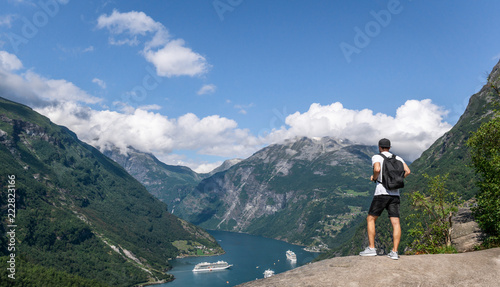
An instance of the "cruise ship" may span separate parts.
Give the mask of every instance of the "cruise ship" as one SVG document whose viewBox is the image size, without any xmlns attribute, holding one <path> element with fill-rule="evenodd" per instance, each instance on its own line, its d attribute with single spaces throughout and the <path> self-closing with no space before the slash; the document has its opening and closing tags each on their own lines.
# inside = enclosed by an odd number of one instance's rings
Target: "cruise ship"
<svg viewBox="0 0 500 287">
<path fill-rule="evenodd" d="M 218 261 L 214 263 L 204 262 L 196 264 L 193 270 L 193 272 L 210 271 L 214 271 L 227 269 L 233 265 L 228 263 L 224 261 Z"/>
<path fill-rule="evenodd" d="M 297 260 L 296 254 L 293 251 L 289 250 L 286 253 L 286 255 L 287 259 L 293 261 L 291 262 L 296 262 Z"/>
</svg>

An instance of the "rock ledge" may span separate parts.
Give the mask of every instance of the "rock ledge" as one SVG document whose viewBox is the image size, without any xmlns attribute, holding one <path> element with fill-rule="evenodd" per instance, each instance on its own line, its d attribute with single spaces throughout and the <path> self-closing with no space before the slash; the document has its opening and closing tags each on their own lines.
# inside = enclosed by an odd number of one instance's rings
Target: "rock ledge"
<svg viewBox="0 0 500 287">
<path fill-rule="evenodd" d="M 263 286 L 270 287 L 309 286 L 313 287 L 332 286 L 469 286 L 500 286 L 500 248 L 479 251 L 455 254 L 419 255 L 408 256 L 402 255 L 399 260 L 391 260 L 385 256 L 367 257 L 354 256 L 333 258 L 309 264 L 274 276 L 266 279 L 261 279 L 245 283 L 237 286 L 244 287 L 252 287 Z"/>
</svg>

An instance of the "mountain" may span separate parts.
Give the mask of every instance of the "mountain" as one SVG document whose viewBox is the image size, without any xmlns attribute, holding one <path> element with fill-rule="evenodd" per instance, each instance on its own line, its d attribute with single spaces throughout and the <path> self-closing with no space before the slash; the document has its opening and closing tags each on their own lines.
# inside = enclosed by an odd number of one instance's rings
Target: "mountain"
<svg viewBox="0 0 500 287">
<path fill-rule="evenodd" d="M 319 247 L 333 246 L 349 232 L 349 226 L 361 220 L 360 213 L 369 207 L 372 187 L 369 177 L 371 172 L 371 157 L 376 150 L 373 146 L 358 145 L 348 141 L 325 138 L 299 138 L 266 147 L 228 169 L 203 180 L 194 191 L 186 196 L 176 209 L 176 214 L 197 225 L 207 228 L 249 233 L 284 240 L 289 242 Z"/>
<path fill-rule="evenodd" d="M 222 172 L 227 170 L 236 164 L 242 161 L 242 159 L 236 158 L 237 159 L 233 159 L 225 160 L 221 165 L 210 172 L 205 175 L 207 175 L 206 177 L 212 176 L 213 175 L 219 172 Z"/>
<path fill-rule="evenodd" d="M 232 159 L 224 161 L 220 166 L 208 173 L 196 173 L 189 168 L 184 166 L 178 166 L 168 165 L 158 160 L 153 154 L 140 151 L 132 147 L 128 147 L 127 153 L 124 153 L 117 148 L 113 148 L 103 151 L 104 154 L 122 166 L 127 172 L 144 185 L 149 192 L 169 206 L 169 210 L 174 214 L 175 208 L 184 197 L 194 189 L 202 180 L 219 172 L 223 172 L 243 160 L 240 159 Z"/>
<path fill-rule="evenodd" d="M 3 217 L 1 228 L 2 234 L 9 231 L 15 241 L 8 239 L 13 245 L 6 249 L 7 243 L 2 237 L 0 257 L 16 255 L 18 275 L 24 274 L 23 278 L 33 278 L 31 282 L 22 281 L 26 286 L 37 285 L 41 275 L 62 278 L 94 282 L 87 286 L 105 285 L 126 286 L 157 279 L 171 280 L 171 276 L 165 273 L 169 268 L 168 260 L 182 254 L 218 253 L 223 252 L 214 239 L 205 231 L 170 214 L 166 205 L 153 196 L 120 166 L 94 148 L 80 141 L 75 134 L 66 128 L 54 124 L 28 107 L 0 98 L 0 188 L 16 196 L 2 196 L 0 207 Z M 2 268 L 1 275 L 5 273 L 6 268 Z M 7 262 L 6 257 L 2 257 L 2 262 Z M 194 246 L 204 246 L 198 249 Z"/>
<path fill-rule="evenodd" d="M 144 185 L 149 192 L 157 198 L 166 203 L 172 212 L 175 210 L 175 206 L 185 197 L 187 193 L 193 190 L 196 186 L 205 176 L 198 174 L 187 167 L 168 165 L 158 160 L 153 154 L 142 152 L 129 146 L 127 153 L 123 153 L 117 148 L 109 149 L 103 152 L 107 156 L 122 166 L 127 172 Z"/>
</svg>

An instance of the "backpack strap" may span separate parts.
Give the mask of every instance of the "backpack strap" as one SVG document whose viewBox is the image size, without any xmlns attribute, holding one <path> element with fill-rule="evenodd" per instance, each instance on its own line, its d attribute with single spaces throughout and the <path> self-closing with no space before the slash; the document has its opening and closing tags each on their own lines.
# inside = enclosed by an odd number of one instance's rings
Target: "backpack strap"
<svg viewBox="0 0 500 287">
<path fill-rule="evenodd" d="M 379 155 L 381 155 L 384 159 L 385 160 L 390 159 L 382 153 L 379 153 Z M 395 158 L 397 156 L 394 154 L 392 154 L 391 158 Z"/>
<path fill-rule="evenodd" d="M 379 155 L 383 157 L 384 161 L 388 159 L 384 154 L 383 155 L 381 151 L 379 154 Z M 380 176 L 382 172 L 382 167 L 383 161 L 381 164 L 381 170 L 379 174 L 378 178 L 381 178 L 381 176 Z M 375 181 L 379 183 L 382 184 L 382 181 L 379 181 L 378 179 Z"/>
</svg>

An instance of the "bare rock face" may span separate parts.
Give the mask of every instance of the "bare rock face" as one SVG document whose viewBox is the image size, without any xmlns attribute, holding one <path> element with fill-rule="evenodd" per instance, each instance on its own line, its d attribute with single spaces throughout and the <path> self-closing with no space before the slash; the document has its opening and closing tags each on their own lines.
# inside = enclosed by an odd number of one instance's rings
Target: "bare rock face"
<svg viewBox="0 0 500 287">
<path fill-rule="evenodd" d="M 359 287 L 368 286 L 479 286 L 499 286 L 500 278 L 500 248 L 457 254 L 419 255 L 401 256 L 399 260 L 391 260 L 385 256 L 367 257 L 354 256 L 333 258 L 313 263 L 267 278 L 245 283 L 237 286 L 244 287 L 274 287 L 309 286 L 313 287 L 355 286 Z"/>
<path fill-rule="evenodd" d="M 483 238 L 483 234 L 477 223 L 474 220 L 470 206 L 474 204 L 471 202 L 465 206 L 460 208 L 457 214 L 453 219 L 452 242 L 458 252 L 467 252 L 474 251 L 475 247 L 481 245 Z"/>
</svg>

